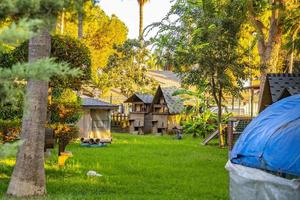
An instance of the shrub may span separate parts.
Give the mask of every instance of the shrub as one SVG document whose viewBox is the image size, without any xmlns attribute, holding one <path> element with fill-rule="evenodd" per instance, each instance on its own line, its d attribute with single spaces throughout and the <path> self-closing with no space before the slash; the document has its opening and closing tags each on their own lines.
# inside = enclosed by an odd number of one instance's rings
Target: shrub
<svg viewBox="0 0 300 200">
<path fill-rule="evenodd" d="M 20 94 L 16 99 L 16 101 L 14 105 L 10 104 L 11 103 L 1 104 L 0 102 L 0 119 L 4 120 L 8 120 L 21 119 L 23 114 L 23 99 Z"/>
<path fill-rule="evenodd" d="M 66 124 L 54 123 L 56 124 L 51 124 L 50 127 L 51 128 L 54 130 L 55 137 L 57 141 L 59 146 L 58 153 L 60 156 L 60 153 L 65 151 L 66 146 L 74 139 L 78 137 L 79 131 L 78 127 L 74 125 L 70 125 Z"/>
<path fill-rule="evenodd" d="M 49 105 L 48 110 L 50 117 L 50 128 L 53 128 L 55 136 L 57 140 L 59 147 L 59 154 L 64 151 L 69 142 L 78 137 L 78 127 L 75 125 L 80 118 L 81 114 L 81 100 L 73 90 L 69 89 L 54 88 L 52 94 L 52 99 Z"/>
<path fill-rule="evenodd" d="M 209 134 L 213 133 L 212 132 L 217 130 L 217 113 L 214 113 L 207 109 L 203 112 L 197 115 L 187 117 L 185 121 L 182 122 L 183 130 L 184 134 L 191 134 L 194 136 L 192 137 L 202 136 L 203 138 Z M 232 115 L 232 113 L 224 113 L 222 117 L 222 124 L 228 124 L 229 119 Z"/>
<path fill-rule="evenodd" d="M 23 102 L 22 98 L 18 97 L 16 102 L 17 104 L 16 105 L 6 104 L 0 104 L 0 142 L 9 142 L 13 141 L 19 137 L 19 135 L 21 127 L 21 120 L 23 112 L 22 108 Z"/>
<path fill-rule="evenodd" d="M 59 123 L 74 124 L 80 119 L 81 113 L 81 98 L 77 96 L 75 92 L 70 89 L 68 89 L 54 88 L 52 94 L 52 98 L 51 102 L 48 107 L 50 115 L 50 123 Z"/>
<path fill-rule="evenodd" d="M 209 109 L 198 115 L 190 118 L 183 122 L 183 133 L 188 134 L 192 134 L 194 138 L 195 137 L 200 136 L 204 137 L 208 134 L 211 133 L 217 129 L 217 125 L 216 114 L 212 113 Z"/>
<path fill-rule="evenodd" d="M 56 35 L 52 36 L 51 47 L 51 57 L 56 58 L 57 62 L 65 62 L 69 64 L 73 68 L 80 68 L 84 74 L 81 77 L 69 79 L 60 79 L 56 77 L 52 79 L 51 84 L 53 86 L 62 85 L 62 87 L 66 87 L 77 88 L 79 87 L 83 80 L 88 80 L 91 76 L 91 61 L 89 49 L 82 43 L 78 40 L 67 36 Z M 11 52 L 0 55 L 0 67 L 4 68 L 5 67 L 7 68 L 19 62 L 28 62 L 28 41 L 26 41 L 12 51 Z"/>
<path fill-rule="evenodd" d="M 21 129 L 21 120 L 19 119 L 8 120 L 4 120 L 0 119 L 0 142 L 4 143 L 6 142 L 10 142 L 15 140 L 19 137 Z"/>
</svg>

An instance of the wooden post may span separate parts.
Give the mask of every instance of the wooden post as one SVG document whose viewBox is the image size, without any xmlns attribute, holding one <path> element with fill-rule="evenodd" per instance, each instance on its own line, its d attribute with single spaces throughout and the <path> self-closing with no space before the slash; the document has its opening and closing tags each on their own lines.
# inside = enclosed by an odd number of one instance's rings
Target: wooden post
<svg viewBox="0 0 300 200">
<path fill-rule="evenodd" d="M 241 114 L 241 109 L 240 111 L 241 107 L 241 99 L 239 97 L 238 101 L 238 105 L 239 113 L 239 117 Z"/>
<path fill-rule="evenodd" d="M 252 85 L 251 90 L 251 111 L 250 109 L 251 114 L 250 112 L 251 118 L 253 118 L 254 114 L 254 110 L 253 106 L 254 102 L 254 90 Z"/>
<path fill-rule="evenodd" d="M 228 125 L 227 131 L 228 147 L 229 151 L 231 151 L 233 147 L 233 121 L 231 120 L 229 120 Z"/>
</svg>

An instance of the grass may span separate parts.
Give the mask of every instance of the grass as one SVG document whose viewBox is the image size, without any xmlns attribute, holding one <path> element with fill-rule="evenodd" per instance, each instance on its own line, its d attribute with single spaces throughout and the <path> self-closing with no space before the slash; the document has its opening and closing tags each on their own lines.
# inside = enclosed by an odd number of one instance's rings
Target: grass
<svg viewBox="0 0 300 200">
<path fill-rule="evenodd" d="M 114 134 L 114 143 L 104 148 L 94 148 L 80 147 L 78 142 L 68 146 L 68 150 L 73 152 L 74 157 L 68 160 L 64 168 L 57 167 L 57 156 L 53 154 L 46 162 L 47 188 L 48 195 L 44 199 L 54 200 L 55 199 L 71 200 L 82 199 L 126 199 L 130 200 L 135 199 L 140 200 L 147 199 L 151 200 L 162 199 L 200 199 L 228 199 L 228 175 L 224 168 L 227 158 L 227 151 L 214 146 L 204 146 L 200 145 L 199 139 L 195 139 L 186 137 L 180 141 L 168 136 L 161 137 L 152 135 L 142 136 L 137 136 L 126 134 Z M 0 161 L 0 198 L 5 193 L 14 162 L 13 158 Z M 103 175 L 102 177 L 87 177 L 86 174 L 88 170 L 94 170 Z"/>
</svg>

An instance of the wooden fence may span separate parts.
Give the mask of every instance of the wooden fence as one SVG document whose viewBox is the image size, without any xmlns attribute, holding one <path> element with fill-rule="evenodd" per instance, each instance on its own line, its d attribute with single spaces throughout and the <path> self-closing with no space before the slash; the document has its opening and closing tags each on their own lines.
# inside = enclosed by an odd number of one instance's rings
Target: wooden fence
<svg viewBox="0 0 300 200">
<path fill-rule="evenodd" d="M 232 150 L 234 144 L 249 123 L 251 122 L 252 118 L 250 117 L 233 117 L 229 119 L 228 127 L 227 131 L 227 135 L 228 149 L 231 150 Z"/>
<path fill-rule="evenodd" d="M 120 133 L 128 132 L 129 130 L 129 116 L 123 113 L 113 113 L 112 116 L 111 124 L 111 128 L 113 132 L 122 132 Z"/>
</svg>

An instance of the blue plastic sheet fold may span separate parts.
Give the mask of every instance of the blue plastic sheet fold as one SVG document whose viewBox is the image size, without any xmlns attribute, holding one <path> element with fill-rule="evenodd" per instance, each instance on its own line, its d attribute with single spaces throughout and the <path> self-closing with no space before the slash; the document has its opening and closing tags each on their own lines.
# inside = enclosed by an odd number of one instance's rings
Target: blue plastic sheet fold
<svg viewBox="0 0 300 200">
<path fill-rule="evenodd" d="M 236 143 L 232 151 L 231 152 L 230 159 L 232 163 L 243 165 L 249 167 L 272 171 L 272 172 L 300 176 L 300 95 L 295 95 L 277 102 L 268 107 L 253 120 L 246 128 Z"/>
</svg>

